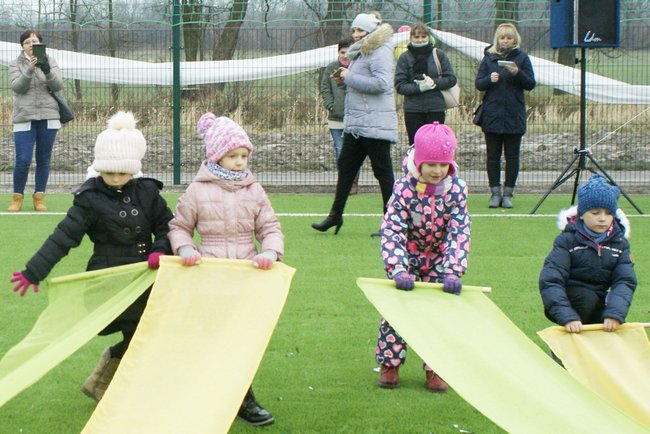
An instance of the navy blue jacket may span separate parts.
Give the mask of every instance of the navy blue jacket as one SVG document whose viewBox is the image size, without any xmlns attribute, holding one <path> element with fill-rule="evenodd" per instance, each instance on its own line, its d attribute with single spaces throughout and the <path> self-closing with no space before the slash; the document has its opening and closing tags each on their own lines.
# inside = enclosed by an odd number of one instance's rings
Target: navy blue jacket
<svg viewBox="0 0 650 434">
<path fill-rule="evenodd" d="M 536 84 L 533 68 L 528 55 L 520 49 L 515 49 L 504 57 L 495 53 L 488 52 L 489 45 L 485 50 L 475 81 L 475 87 L 480 91 L 484 91 L 482 119 L 481 125 L 483 132 L 499 134 L 525 134 L 527 125 L 527 119 L 524 90 L 533 90 Z M 504 68 L 498 66 L 497 60 L 506 60 L 515 62 L 519 69 L 519 73 L 513 75 Z M 490 77 L 492 72 L 497 72 L 501 75 L 498 82 L 492 83 Z"/>
<path fill-rule="evenodd" d="M 598 244 L 580 229 L 581 225 L 576 222 L 577 206 L 559 215 L 566 225 L 562 233 L 556 237 L 553 248 L 546 258 L 539 279 L 539 288 L 547 316 L 561 326 L 571 321 L 582 321 L 570 304 L 566 289 L 572 287 L 589 289 L 598 293 L 605 302 L 603 317 L 615 319 L 623 323 L 627 315 L 637 283 L 635 272 L 630 256 L 630 245 L 624 234 L 629 233 L 629 223 L 624 213 L 619 209 L 616 216 L 613 231 L 604 241 Z"/>
</svg>

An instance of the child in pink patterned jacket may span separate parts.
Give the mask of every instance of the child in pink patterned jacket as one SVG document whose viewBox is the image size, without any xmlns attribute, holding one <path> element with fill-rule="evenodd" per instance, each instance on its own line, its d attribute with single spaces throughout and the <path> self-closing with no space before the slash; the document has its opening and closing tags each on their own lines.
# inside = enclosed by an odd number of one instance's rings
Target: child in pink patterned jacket
<svg viewBox="0 0 650 434">
<path fill-rule="evenodd" d="M 445 292 L 459 295 L 462 287 L 460 278 L 466 271 L 470 241 L 470 219 L 466 207 L 467 187 L 465 182 L 456 176 L 456 166 L 454 156 L 457 143 L 454 133 L 448 126 L 435 122 L 421 127 L 415 134 L 413 150 L 407 154 L 406 161 L 407 174 L 395 183 L 381 227 L 381 251 L 387 275 L 400 290 L 413 290 L 415 280 L 427 282 L 442 282 Z M 406 343 L 383 317 L 380 322 L 376 359 L 380 366 L 379 387 L 394 388 L 399 386 L 398 368 L 406 361 Z M 426 388 L 433 392 L 447 392 L 448 385 L 425 364 Z"/>
<path fill-rule="evenodd" d="M 281 259 L 284 253 L 284 239 L 278 219 L 263 188 L 248 169 L 248 159 L 253 149 L 248 135 L 238 124 L 226 117 L 217 117 L 211 113 L 205 113 L 198 122 L 197 129 L 206 146 L 206 159 L 202 164 L 196 176 L 178 202 L 174 218 L 169 223 L 170 230 L 168 236 L 174 253 L 180 256 L 184 265 L 191 266 L 199 263 L 202 256 L 216 258 L 250 259 L 253 266 L 265 270 L 271 269 L 274 262 Z M 238 414 L 241 419 L 255 426 L 269 425 L 275 420 L 272 414 L 258 404 L 251 388 L 246 395 Z M 201 237 L 201 242 L 197 249 L 193 239 L 195 229 Z M 256 246 L 255 239 L 259 244 L 259 252 Z"/>
</svg>

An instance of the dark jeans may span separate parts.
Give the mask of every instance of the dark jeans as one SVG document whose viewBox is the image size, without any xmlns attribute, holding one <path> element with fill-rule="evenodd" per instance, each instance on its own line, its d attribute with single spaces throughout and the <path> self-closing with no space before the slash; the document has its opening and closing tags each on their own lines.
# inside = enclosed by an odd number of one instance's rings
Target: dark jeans
<svg viewBox="0 0 650 434">
<path fill-rule="evenodd" d="M 489 185 L 491 187 L 501 186 L 501 159 L 502 153 L 505 149 L 505 186 L 514 188 L 518 177 L 520 161 L 519 159 L 521 142 L 523 134 L 503 134 L 485 133 L 487 156 L 487 170 Z"/>
<path fill-rule="evenodd" d="M 45 192 L 45 190 L 49 175 L 51 156 L 53 146 L 58 129 L 47 129 L 47 120 L 31 121 L 31 131 L 14 132 L 15 150 L 15 164 L 13 174 L 13 193 L 23 194 L 27 180 L 31 163 L 35 148 L 35 158 L 36 162 L 35 179 L 35 192 Z"/>
<path fill-rule="evenodd" d="M 444 124 L 445 120 L 445 111 L 440 112 L 430 112 L 426 113 L 416 112 L 405 112 L 404 115 L 405 125 L 409 139 L 409 146 L 414 144 L 414 137 L 418 129 L 422 126 L 437 121 L 441 124 Z"/>
<path fill-rule="evenodd" d="M 379 182 L 383 201 L 383 207 L 384 211 L 391 195 L 394 182 L 394 178 L 389 141 L 360 137 L 356 138 L 344 132 L 341 152 L 338 162 L 339 167 L 335 198 L 332 206 L 331 213 L 337 215 L 342 215 L 354 180 L 366 157 L 370 158 L 373 174 Z"/>
</svg>

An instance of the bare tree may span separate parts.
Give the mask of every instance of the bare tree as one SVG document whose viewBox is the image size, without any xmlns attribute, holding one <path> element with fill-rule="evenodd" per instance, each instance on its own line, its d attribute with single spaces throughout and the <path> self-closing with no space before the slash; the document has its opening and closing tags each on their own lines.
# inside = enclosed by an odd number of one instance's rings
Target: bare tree
<svg viewBox="0 0 650 434">
<path fill-rule="evenodd" d="M 240 29 L 245 18 L 248 6 L 248 0 L 234 0 L 229 12 L 228 19 L 217 41 L 214 45 L 212 52 L 212 56 L 213 60 L 231 60 L 233 57 L 235 52 Z"/>
<path fill-rule="evenodd" d="M 185 61 L 197 61 L 203 42 L 203 29 L 201 23 L 203 16 L 203 4 L 201 0 L 182 0 L 183 37 L 185 57 Z"/>
<path fill-rule="evenodd" d="M 495 21 L 495 28 L 499 25 L 504 22 L 508 22 L 517 21 L 518 19 L 519 0 L 496 0 L 495 3 L 496 12 Z"/>
<path fill-rule="evenodd" d="M 71 26 L 71 43 L 73 51 L 78 52 L 79 50 L 79 42 L 80 38 L 81 28 L 78 24 L 79 17 L 78 12 L 78 0 L 69 0 L 69 19 Z M 82 93 L 81 82 L 77 78 L 74 82 L 75 95 L 75 99 L 79 101 L 82 100 Z"/>
</svg>

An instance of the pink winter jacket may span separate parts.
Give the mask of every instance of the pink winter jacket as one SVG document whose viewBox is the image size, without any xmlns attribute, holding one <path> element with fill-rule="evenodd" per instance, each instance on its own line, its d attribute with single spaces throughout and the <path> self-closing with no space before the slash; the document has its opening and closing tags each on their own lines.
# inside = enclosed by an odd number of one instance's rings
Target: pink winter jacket
<svg viewBox="0 0 650 434">
<path fill-rule="evenodd" d="M 169 223 L 170 230 L 168 236 L 174 253 L 178 255 L 178 249 L 183 246 L 195 246 L 193 235 L 195 228 L 202 239 L 198 249 L 199 253 L 205 257 L 237 259 L 249 259 L 256 255 L 257 251 L 253 235 L 261 245 L 259 251 L 274 250 L 280 261 L 284 252 L 284 237 L 278 220 L 263 188 L 251 173 L 242 181 L 233 181 L 222 179 L 213 174 L 203 162 L 196 176 L 178 202 L 174 218 Z"/>
</svg>

